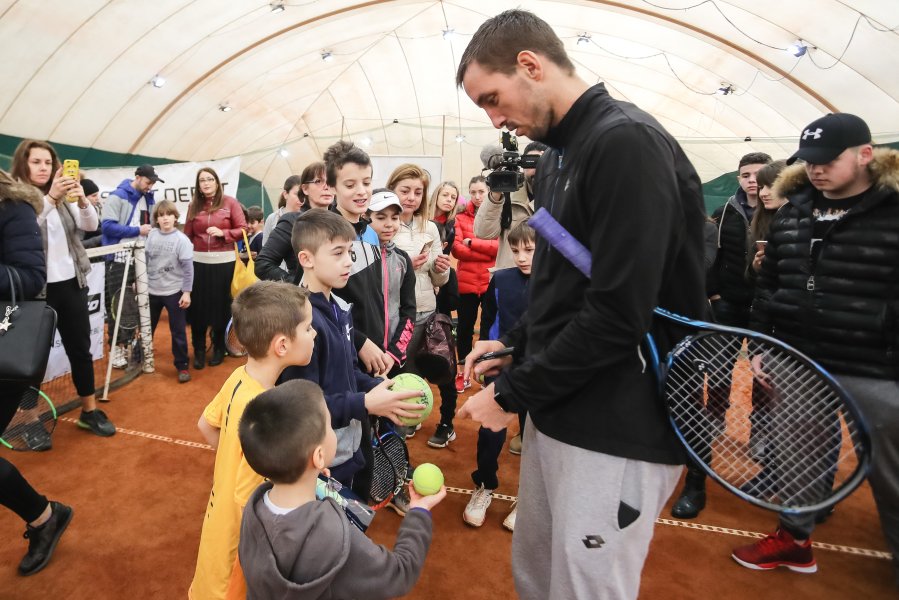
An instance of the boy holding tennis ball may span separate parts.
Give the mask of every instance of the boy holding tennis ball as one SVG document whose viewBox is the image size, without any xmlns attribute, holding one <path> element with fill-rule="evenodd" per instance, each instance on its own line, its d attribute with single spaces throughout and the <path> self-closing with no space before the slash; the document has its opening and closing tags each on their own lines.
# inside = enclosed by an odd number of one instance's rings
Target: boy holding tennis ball
<svg viewBox="0 0 899 600">
<path fill-rule="evenodd" d="M 420 576 L 432 536 L 431 510 L 446 496 L 446 489 L 441 485 L 432 495 L 424 496 L 411 489 L 410 510 L 399 530 L 393 552 L 376 544 L 349 522 L 340 506 L 332 499 L 316 500 L 315 490 L 318 473 L 328 474 L 327 465 L 333 461 L 337 450 L 337 437 L 330 424 L 332 419 L 321 389 L 309 381 L 290 381 L 260 395 L 246 406 L 239 428 L 240 439 L 248 464 L 269 480 L 258 487 L 252 496 L 243 515 L 239 553 L 249 600 L 286 597 L 391 598 L 409 594 Z"/>
</svg>

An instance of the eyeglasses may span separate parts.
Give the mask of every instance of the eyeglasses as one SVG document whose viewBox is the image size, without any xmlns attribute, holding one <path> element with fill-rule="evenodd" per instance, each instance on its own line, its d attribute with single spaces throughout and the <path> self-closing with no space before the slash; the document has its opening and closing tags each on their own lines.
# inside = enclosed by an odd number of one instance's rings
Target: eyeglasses
<svg viewBox="0 0 899 600">
<path fill-rule="evenodd" d="M 317 178 L 315 179 L 310 181 L 302 182 L 305 184 L 323 185 L 327 185 L 327 181 L 323 179 Z"/>
<path fill-rule="evenodd" d="M 217 181 L 213 178 L 201 178 L 197 180 L 200 183 L 214 182 Z"/>
</svg>

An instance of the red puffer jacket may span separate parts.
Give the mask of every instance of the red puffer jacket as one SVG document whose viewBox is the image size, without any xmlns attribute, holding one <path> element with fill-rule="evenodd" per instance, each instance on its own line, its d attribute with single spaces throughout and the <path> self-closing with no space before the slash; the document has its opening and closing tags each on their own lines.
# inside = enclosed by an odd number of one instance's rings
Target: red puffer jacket
<svg viewBox="0 0 899 600">
<path fill-rule="evenodd" d="M 243 239 L 242 230 L 246 229 L 246 223 L 241 206 L 236 198 L 226 195 L 222 196 L 222 206 L 212 213 L 208 212 L 210 202 L 205 203 L 203 210 L 198 213 L 192 218 L 187 220 L 184 227 L 184 234 L 192 241 L 195 251 L 202 252 L 210 252 L 233 251 L 235 242 Z M 224 238 L 206 234 L 207 229 L 213 226 L 223 230 Z"/>
<path fill-rule="evenodd" d="M 478 238 L 474 235 L 473 228 L 475 214 L 476 210 L 473 204 L 469 203 L 465 210 L 457 215 L 455 221 L 455 237 L 452 248 L 452 255 L 459 260 L 457 271 L 459 294 L 484 294 L 489 286 L 490 274 L 488 270 L 494 266 L 498 250 L 498 239 L 486 240 Z M 471 239 L 470 247 L 464 244 L 464 239 Z"/>
</svg>

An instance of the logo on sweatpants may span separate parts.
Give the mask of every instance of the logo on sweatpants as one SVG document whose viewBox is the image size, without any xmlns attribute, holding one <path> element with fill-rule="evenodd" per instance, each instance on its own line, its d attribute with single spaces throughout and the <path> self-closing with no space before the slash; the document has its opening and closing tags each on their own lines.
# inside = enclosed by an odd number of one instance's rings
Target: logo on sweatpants
<svg viewBox="0 0 899 600">
<path fill-rule="evenodd" d="M 592 549 L 601 548 L 605 542 L 601 536 L 597 535 L 587 535 L 582 541 L 587 549 Z"/>
</svg>

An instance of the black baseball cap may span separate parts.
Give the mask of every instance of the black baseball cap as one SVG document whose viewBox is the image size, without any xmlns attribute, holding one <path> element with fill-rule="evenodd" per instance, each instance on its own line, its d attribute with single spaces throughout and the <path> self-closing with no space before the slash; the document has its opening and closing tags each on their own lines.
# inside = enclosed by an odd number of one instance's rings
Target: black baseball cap
<svg viewBox="0 0 899 600">
<path fill-rule="evenodd" d="M 844 151 L 849 148 L 872 142 L 870 130 L 867 124 L 860 117 L 847 113 L 831 113 L 814 121 L 806 127 L 800 135 L 799 148 L 786 162 L 792 165 L 798 158 L 810 164 L 824 165 L 831 162 Z"/>
<path fill-rule="evenodd" d="M 135 172 L 135 175 L 139 176 L 143 176 L 148 178 L 155 182 L 165 182 L 158 175 L 155 170 L 153 166 L 149 164 L 143 164 L 138 167 Z"/>
</svg>

